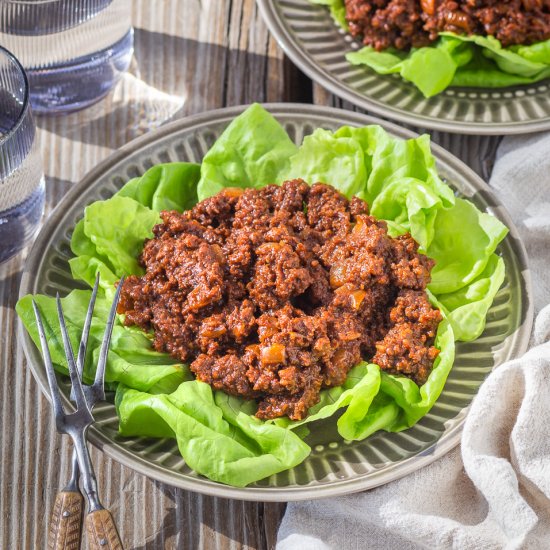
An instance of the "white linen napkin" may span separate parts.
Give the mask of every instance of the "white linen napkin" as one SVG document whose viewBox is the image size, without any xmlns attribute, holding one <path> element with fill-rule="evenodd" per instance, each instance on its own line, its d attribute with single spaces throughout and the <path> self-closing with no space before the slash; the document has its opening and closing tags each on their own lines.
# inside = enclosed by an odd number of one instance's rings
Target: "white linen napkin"
<svg viewBox="0 0 550 550">
<path fill-rule="evenodd" d="M 278 534 L 277 550 L 377 549 L 409 550 L 422 548 L 472 550 L 550 549 L 550 133 L 504 139 L 500 145 L 490 184 L 511 214 L 526 246 L 533 278 L 536 319 L 530 350 L 522 357 L 504 364 L 491 373 L 479 390 L 466 421 L 460 446 L 436 462 L 402 479 L 370 491 L 339 498 L 289 504 Z"/>
</svg>

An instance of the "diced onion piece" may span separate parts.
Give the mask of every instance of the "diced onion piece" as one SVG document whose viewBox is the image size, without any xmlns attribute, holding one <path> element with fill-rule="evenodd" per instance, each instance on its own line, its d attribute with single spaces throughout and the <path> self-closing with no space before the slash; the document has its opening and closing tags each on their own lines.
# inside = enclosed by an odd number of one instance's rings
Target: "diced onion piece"
<svg viewBox="0 0 550 550">
<path fill-rule="evenodd" d="M 468 19 L 467 15 L 463 12 L 450 12 L 445 15 L 445 19 L 448 24 L 462 29 L 467 32 L 469 31 L 469 26 Z"/>
<path fill-rule="evenodd" d="M 226 332 L 226 330 L 225 326 L 221 325 L 213 328 L 209 328 L 202 331 L 202 336 L 210 338 L 217 338 L 223 336 Z"/>
<path fill-rule="evenodd" d="M 349 332 L 343 333 L 339 333 L 339 338 L 343 341 L 351 341 L 359 339 L 361 337 L 361 333 L 360 333 L 356 331 L 351 331 Z"/>
<path fill-rule="evenodd" d="M 265 364 L 280 364 L 285 362 L 286 358 L 286 348 L 284 345 L 275 343 L 269 346 L 263 347 L 261 349 L 261 362 Z"/>
<path fill-rule="evenodd" d="M 226 187 L 228 188 L 224 188 L 223 193 L 224 194 L 229 197 L 240 197 L 245 191 L 245 189 L 237 187 Z"/>
<path fill-rule="evenodd" d="M 347 273 L 346 264 L 340 263 L 332 267 L 330 273 L 330 277 L 329 277 L 331 288 L 337 288 L 343 286 L 347 281 Z"/>
<path fill-rule="evenodd" d="M 345 296 L 349 294 L 355 290 L 355 288 L 352 284 L 346 283 L 345 284 L 335 289 L 334 290 L 334 294 L 338 295 L 342 295 Z"/>
<path fill-rule="evenodd" d="M 324 355 L 324 354 L 329 352 L 331 347 L 330 341 L 327 337 L 323 337 L 318 339 L 317 339 L 313 347 L 313 350 L 319 355 Z"/>
<path fill-rule="evenodd" d="M 360 232 L 366 228 L 367 224 L 366 225 L 363 215 L 358 215 L 357 218 L 356 222 L 352 230 L 352 233 L 356 234 Z"/>
<path fill-rule="evenodd" d="M 212 244 L 211 247 L 215 255 L 218 262 L 223 262 L 225 258 L 223 252 L 221 248 L 218 244 Z"/>
<path fill-rule="evenodd" d="M 291 393 L 296 393 L 298 390 L 298 380 L 297 371 L 296 367 L 291 366 L 280 370 L 278 372 L 280 383 L 288 391 Z"/>
<path fill-rule="evenodd" d="M 245 350 L 248 351 L 249 351 L 255 355 L 260 355 L 260 346 L 257 344 L 252 344 L 247 346 L 246 346 Z"/>
<path fill-rule="evenodd" d="M 355 291 L 350 294 L 351 302 L 353 309 L 358 310 L 360 307 L 366 295 L 366 292 L 362 290 L 359 290 Z"/>
<path fill-rule="evenodd" d="M 433 15 L 435 12 L 435 0 L 420 0 L 421 7 L 422 11 L 428 15 Z"/>
<path fill-rule="evenodd" d="M 278 323 L 276 317 L 271 315 L 265 314 L 262 317 L 263 320 L 258 329 L 259 335 L 262 342 L 269 338 L 275 334 L 279 331 Z"/>
</svg>

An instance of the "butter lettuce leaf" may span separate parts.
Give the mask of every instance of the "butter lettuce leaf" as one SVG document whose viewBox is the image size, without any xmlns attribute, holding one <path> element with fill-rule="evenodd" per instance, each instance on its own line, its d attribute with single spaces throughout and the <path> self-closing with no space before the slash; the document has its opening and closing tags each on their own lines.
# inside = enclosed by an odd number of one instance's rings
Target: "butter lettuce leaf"
<svg viewBox="0 0 550 550">
<path fill-rule="evenodd" d="M 479 36 L 475 35 L 471 36 L 459 35 L 447 32 L 442 32 L 439 36 L 446 37 L 443 42 L 447 43 L 450 41 L 461 42 L 464 44 L 475 45 L 480 48 L 478 51 L 486 58 L 493 61 L 499 70 L 510 75 L 514 75 L 527 78 L 539 78 L 541 74 L 549 75 L 550 65 L 550 41 L 541 42 L 530 46 L 512 46 L 508 48 L 502 47 L 500 41 L 491 36 Z M 543 54 L 547 54 L 546 58 Z"/>
<path fill-rule="evenodd" d="M 254 416 L 256 404 L 218 392 L 213 392 L 209 385 L 198 381 L 183 382 L 173 393 L 153 395 L 120 385 L 118 389 L 115 402 L 120 421 L 120 434 L 126 436 L 172 437 L 176 439 L 179 450 L 189 467 L 213 480 L 241 487 L 297 465 L 310 454 L 310 447 L 290 430 L 261 421 Z"/>
<path fill-rule="evenodd" d="M 453 292 L 471 283 L 485 268 L 490 258 L 495 251 L 498 244 L 506 235 L 508 230 L 496 217 L 480 211 L 469 201 L 462 199 L 456 199 L 455 205 L 449 209 L 441 209 L 437 215 L 434 228 L 434 238 L 427 251 L 427 255 L 436 260 L 436 264 L 432 271 L 432 280 L 428 287 L 432 293 L 436 295 Z"/>
<path fill-rule="evenodd" d="M 440 42 L 438 47 L 424 47 L 405 52 L 392 49 L 380 52 L 371 47 L 367 46 L 356 52 L 346 53 L 346 58 L 352 65 L 366 65 L 380 74 L 400 74 L 402 78 L 411 82 L 420 90 L 425 97 L 434 96 L 452 85 L 458 68 L 470 62 L 473 56 L 473 49 L 455 40 L 447 39 Z"/>
<path fill-rule="evenodd" d="M 85 208 L 84 219 L 84 233 L 94 245 L 100 257 L 106 257 L 114 269 L 115 274 L 121 276 L 125 274 L 141 274 L 143 270 L 138 262 L 138 257 L 142 249 L 145 239 L 153 237 L 152 228 L 161 220 L 158 212 L 152 210 L 133 199 L 117 195 L 110 199 L 93 203 Z"/>
<path fill-rule="evenodd" d="M 480 275 L 467 285 L 454 292 L 438 295 L 439 306 L 445 313 L 453 329 L 456 340 L 465 341 L 473 341 L 481 335 L 485 327 L 487 313 L 493 301 L 505 278 L 505 269 L 504 260 L 495 254 L 491 254 L 485 268 Z"/>
<path fill-rule="evenodd" d="M 280 175 L 285 171 L 290 157 L 295 153 L 297 148 L 284 129 L 275 118 L 258 104 L 254 104 L 242 115 L 233 120 L 216 142 L 206 154 L 201 165 L 201 177 L 197 187 L 198 201 L 202 200 L 217 193 L 225 187 L 253 187 L 258 188 L 271 183 L 281 181 Z"/>
<path fill-rule="evenodd" d="M 364 150 L 360 142 L 352 137 L 344 136 L 336 136 L 333 132 L 318 128 L 312 135 L 305 137 L 302 144 L 296 153 L 290 159 L 290 166 L 288 172 L 282 175 L 279 181 L 301 178 L 310 183 L 330 183 L 349 198 L 359 193 L 364 186 L 367 178 L 367 170 Z"/>
<path fill-rule="evenodd" d="M 165 210 L 185 210 L 191 208 L 197 201 L 197 186 L 200 176 L 200 165 L 191 163 L 176 162 L 156 165 L 151 168 L 142 176 L 131 180 L 118 192 L 117 196 L 132 198 L 140 204 L 158 212 Z"/>
</svg>

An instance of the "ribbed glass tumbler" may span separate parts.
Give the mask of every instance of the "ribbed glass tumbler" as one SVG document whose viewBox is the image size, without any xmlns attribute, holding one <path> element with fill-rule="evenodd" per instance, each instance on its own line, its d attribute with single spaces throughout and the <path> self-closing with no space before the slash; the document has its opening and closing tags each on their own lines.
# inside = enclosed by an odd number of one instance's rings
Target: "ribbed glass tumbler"
<svg viewBox="0 0 550 550">
<path fill-rule="evenodd" d="M 32 106 L 35 113 L 48 113 L 53 114 L 73 111 L 87 107 L 105 96 L 128 68 L 133 52 L 133 31 L 131 25 L 131 0 L 0 0 L 0 43 L 16 55 L 26 70 L 30 85 Z"/>
<path fill-rule="evenodd" d="M 18 60 L 9 52 L 0 46 L 0 262 L 9 258 L 21 250 L 37 228 L 43 212 L 44 202 L 44 182 L 41 156 L 35 137 L 35 127 L 30 107 L 28 82 L 24 71 Z"/>
</svg>

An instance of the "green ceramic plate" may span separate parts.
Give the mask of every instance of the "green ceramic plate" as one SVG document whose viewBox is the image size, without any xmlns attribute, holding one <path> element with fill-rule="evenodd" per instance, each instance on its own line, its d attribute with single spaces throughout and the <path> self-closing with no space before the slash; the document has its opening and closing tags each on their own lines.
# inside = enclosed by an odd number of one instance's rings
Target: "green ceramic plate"
<svg viewBox="0 0 550 550">
<path fill-rule="evenodd" d="M 270 30 L 291 60 L 310 77 L 333 93 L 373 113 L 422 128 L 469 134 L 518 134 L 541 131 L 550 128 L 550 79 L 531 85 L 497 89 L 465 88 L 449 88 L 439 95 L 426 99 L 415 86 L 396 75 L 379 75 L 368 67 L 351 65 L 345 58 L 346 53 L 362 48 L 361 44 L 335 24 L 326 7 L 312 4 L 307 0 L 256 0 Z"/>
<path fill-rule="evenodd" d="M 116 460 L 150 477 L 182 488 L 219 496 L 262 501 L 283 501 L 327 497 L 363 490 L 392 481 L 424 466 L 446 453 L 458 443 L 468 408 L 482 381 L 493 368 L 523 352 L 528 344 L 533 314 L 530 299 L 530 277 L 526 266 L 525 253 L 511 219 L 483 182 L 468 167 L 435 144 L 433 148 L 440 173 L 458 193 L 469 198 L 481 209 L 493 213 L 510 228 L 510 233 L 497 250 L 506 262 L 506 278 L 488 315 L 486 330 L 476 342 L 458 344 L 456 360 L 442 395 L 430 413 L 412 428 L 400 433 L 378 433 L 361 442 L 342 441 L 330 422 L 324 425 L 313 425 L 308 441 L 312 447 L 312 454 L 299 466 L 242 489 L 226 486 L 199 476 L 185 464 L 173 440 L 157 440 L 142 438 L 122 438 L 117 434 L 118 420 L 112 403 L 100 403 L 95 410 L 96 423 L 89 431 L 90 441 Z M 244 108 L 236 107 L 207 113 L 177 121 L 128 144 L 99 165 L 68 193 L 45 224 L 29 255 L 21 283 L 21 295 L 39 293 L 54 296 L 57 291 L 63 294 L 78 286 L 71 278 L 68 261 L 71 256 L 69 243 L 72 230 L 90 202 L 111 197 L 128 179 L 140 175 L 156 163 L 176 161 L 200 162 L 205 153 L 224 129 Z M 275 104 L 265 106 L 278 119 L 297 142 L 318 127 L 333 129 L 343 125 L 381 124 L 392 134 L 405 138 L 414 137 L 411 132 L 373 118 L 347 111 L 305 105 Z M 23 329 L 21 335 L 27 358 L 36 379 L 46 394 L 47 383 L 45 371 L 38 351 Z M 68 407 L 69 386 L 61 381 Z"/>
</svg>

